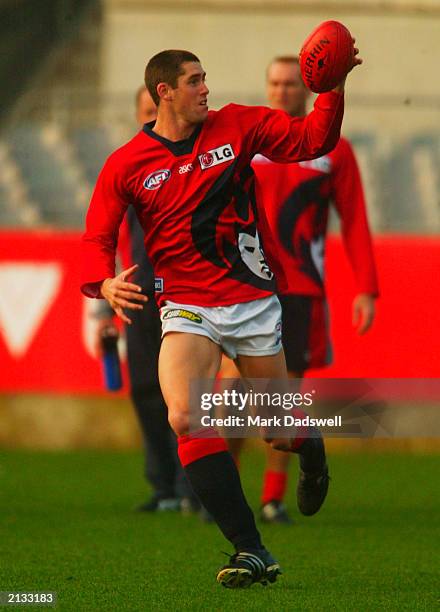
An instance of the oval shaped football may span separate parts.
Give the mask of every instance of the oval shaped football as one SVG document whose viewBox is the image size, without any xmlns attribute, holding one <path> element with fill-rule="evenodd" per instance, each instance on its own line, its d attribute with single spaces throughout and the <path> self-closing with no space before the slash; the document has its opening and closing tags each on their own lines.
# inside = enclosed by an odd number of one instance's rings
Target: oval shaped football
<svg viewBox="0 0 440 612">
<path fill-rule="evenodd" d="M 354 51 L 354 47 L 352 37 L 348 29 L 341 22 L 331 20 L 322 23 L 316 27 L 304 43 L 300 52 L 300 65 L 302 77 L 308 88 L 317 93 L 329 91 L 338 85 L 343 79 L 352 66 Z"/>
</svg>

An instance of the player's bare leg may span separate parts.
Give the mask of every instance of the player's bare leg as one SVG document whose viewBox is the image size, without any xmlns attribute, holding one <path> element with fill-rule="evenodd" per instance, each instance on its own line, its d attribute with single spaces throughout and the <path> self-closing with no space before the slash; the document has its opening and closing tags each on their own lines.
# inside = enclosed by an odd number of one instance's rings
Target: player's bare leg
<svg viewBox="0 0 440 612">
<path fill-rule="evenodd" d="M 264 547 L 255 524 L 254 516 L 244 496 L 238 471 L 223 439 L 206 435 L 203 431 L 197 432 L 197 436 L 188 434 L 189 422 L 190 379 L 215 378 L 220 366 L 221 352 L 218 346 L 206 337 L 190 333 L 170 332 L 164 337 L 159 360 L 159 378 L 164 398 L 168 406 L 170 423 L 178 437 L 178 452 L 182 465 L 194 491 L 206 509 L 210 513 L 225 536 L 234 546 L 236 551 L 231 557 L 228 564 L 218 572 L 217 581 L 228 588 L 242 588 L 256 582 L 266 583 L 275 581 L 280 571 L 279 565 Z"/>
<path fill-rule="evenodd" d="M 240 373 L 243 378 L 262 378 L 284 380 L 288 379 L 286 364 L 283 349 L 274 355 L 260 356 L 250 356 L 238 355 L 235 362 Z M 288 438 L 277 438 L 265 440 L 275 449 L 289 452 L 291 449 L 292 441 Z"/>
<path fill-rule="evenodd" d="M 240 373 L 235 364 L 233 360 L 223 355 L 220 368 L 219 375 L 221 379 L 236 379 L 240 377 Z M 239 458 L 245 442 L 245 438 L 228 438 L 227 442 L 229 450 L 237 466 L 239 466 Z"/>
<path fill-rule="evenodd" d="M 219 346 L 204 336 L 189 333 L 171 332 L 166 334 L 163 339 L 159 357 L 159 379 L 163 395 L 168 408 L 168 418 L 171 426 L 177 435 L 181 436 L 188 433 L 189 418 L 189 405 L 190 383 L 193 379 L 215 378 L 220 366 L 221 358 L 221 350 Z"/>
<path fill-rule="evenodd" d="M 309 428 L 308 433 L 304 438 L 299 434 L 294 440 L 286 438 L 266 439 L 274 450 L 296 452 L 300 459 L 300 474 L 297 489 L 297 504 L 302 514 L 309 516 L 315 514 L 321 507 L 327 495 L 329 480 L 324 444 L 321 434 L 317 428 Z M 238 368 L 243 378 L 270 378 L 287 380 L 288 376 L 283 349 L 277 355 L 261 357 L 238 356 L 236 362 Z"/>
<path fill-rule="evenodd" d="M 269 446 L 266 446 L 266 462 L 263 480 L 261 503 L 262 505 L 260 514 L 262 522 L 273 523 L 292 524 L 293 522 L 288 513 L 283 501 L 287 490 L 288 482 L 288 469 L 291 457 L 291 453 L 286 453 L 275 450 Z M 302 374 L 288 371 L 289 378 L 302 378 Z"/>
<path fill-rule="evenodd" d="M 293 524 L 282 501 L 287 488 L 288 468 L 291 454 L 275 450 L 270 446 L 266 444 L 266 462 L 263 480 L 263 485 L 261 503 L 260 517 L 263 522 L 272 523 Z M 224 356 L 223 357 L 219 374 L 222 378 L 233 379 L 240 377 L 240 373 L 234 361 Z M 228 438 L 228 448 L 232 455 L 237 466 L 239 466 L 240 455 L 245 443 L 245 438 Z"/>
</svg>

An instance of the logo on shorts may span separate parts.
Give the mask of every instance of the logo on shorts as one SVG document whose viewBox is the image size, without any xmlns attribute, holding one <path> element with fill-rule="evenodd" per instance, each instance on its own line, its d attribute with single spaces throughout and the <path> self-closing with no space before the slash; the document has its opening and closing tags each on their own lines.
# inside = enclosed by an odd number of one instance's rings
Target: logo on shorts
<svg viewBox="0 0 440 612">
<path fill-rule="evenodd" d="M 162 293 L 164 289 L 164 279 L 161 277 L 155 277 L 154 282 L 154 288 L 155 292 L 160 293 Z"/>
<path fill-rule="evenodd" d="M 235 158 L 235 155 L 232 148 L 231 144 L 227 144 L 208 151 L 198 156 L 199 160 L 202 170 L 204 170 L 217 165 L 231 160 Z"/>
<path fill-rule="evenodd" d="M 148 190 L 156 190 L 160 188 L 164 182 L 165 182 L 170 178 L 171 172 L 169 169 L 160 169 L 148 175 L 143 184 L 144 188 Z"/>
<path fill-rule="evenodd" d="M 166 312 L 163 317 L 163 320 L 174 318 L 183 318 L 191 321 L 195 323 L 201 324 L 202 320 L 201 316 L 197 314 L 187 310 L 181 309 L 174 309 Z"/>
<path fill-rule="evenodd" d="M 275 343 L 276 345 L 281 344 L 282 340 L 282 322 L 280 321 L 278 321 L 275 328 L 277 337 Z"/>
</svg>

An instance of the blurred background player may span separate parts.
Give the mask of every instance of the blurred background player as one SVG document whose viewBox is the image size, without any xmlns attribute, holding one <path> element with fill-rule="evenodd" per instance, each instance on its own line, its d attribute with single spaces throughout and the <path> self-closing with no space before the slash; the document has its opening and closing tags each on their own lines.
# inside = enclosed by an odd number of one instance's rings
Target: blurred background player
<svg viewBox="0 0 440 612">
<path fill-rule="evenodd" d="M 324 282 L 324 254 L 330 204 L 334 206 L 339 216 L 344 245 L 355 276 L 357 291 L 352 308 L 353 323 L 359 334 L 364 334 L 373 322 L 378 289 L 374 259 L 363 191 L 359 170 L 351 145 L 345 138 L 341 138 L 332 152 L 318 159 L 292 164 L 274 163 L 260 155 L 255 157 L 252 164 L 256 175 L 260 218 L 269 228 L 270 240 L 262 228 L 265 252 L 274 271 L 282 267 L 278 276 L 279 296 L 283 313 L 282 327 L 283 345 L 290 377 L 302 377 L 306 370 L 327 366 L 331 361 L 331 349 L 328 330 L 328 316 Z M 267 70 L 266 92 L 270 108 L 283 110 L 292 116 L 305 116 L 309 92 L 302 80 L 297 56 L 279 56 L 271 62 Z M 261 519 L 266 522 L 292 523 L 282 502 L 286 491 L 290 456 L 268 447 L 267 462 L 263 481 Z M 222 376 L 229 379 L 240 376 L 232 361 L 226 359 L 222 369 Z M 229 444 L 237 462 L 243 439 L 230 439 Z"/>
<path fill-rule="evenodd" d="M 125 327 L 131 398 L 141 426 L 145 449 L 145 475 L 153 490 L 151 499 L 137 508 L 140 511 L 169 511 L 196 508 L 197 504 L 178 460 L 176 436 L 169 425 L 166 406 L 162 396 L 158 379 L 158 360 L 161 338 L 161 325 L 158 308 L 154 299 L 154 276 L 152 267 L 146 256 L 143 241 L 143 231 L 138 221 L 133 207 L 129 207 L 121 231 L 120 252 L 125 268 L 137 262 L 139 267 L 134 276 L 135 281 L 143 288 L 143 292 L 151 298 L 144 306 L 144 310 L 133 312 L 132 324 Z M 142 86 L 138 90 L 135 98 L 137 123 L 140 127 L 155 119 L 157 109 L 146 87 Z M 118 333 L 114 321 L 114 312 L 106 301 L 98 301 L 96 316 L 98 323 L 96 330 L 95 344 L 97 355 L 101 354 L 101 339 L 103 330 L 109 327 Z"/>
</svg>

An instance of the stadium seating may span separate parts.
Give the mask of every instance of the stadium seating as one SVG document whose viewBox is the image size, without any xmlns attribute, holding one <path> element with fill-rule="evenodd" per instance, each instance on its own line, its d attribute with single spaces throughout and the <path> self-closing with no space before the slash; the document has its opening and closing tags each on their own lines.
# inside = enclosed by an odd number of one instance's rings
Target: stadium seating
<svg viewBox="0 0 440 612">
<path fill-rule="evenodd" d="M 383 192 L 382 207 L 388 214 L 388 226 L 396 231 L 411 232 L 430 232 L 437 231 L 440 226 L 440 217 L 438 208 L 439 178 L 439 135 L 421 135 L 400 143 L 396 143 L 387 162 L 383 166 L 381 180 Z"/>
<path fill-rule="evenodd" d="M 85 173 L 89 181 L 94 184 L 101 168 L 109 154 L 115 148 L 113 144 L 108 130 L 105 127 L 97 126 L 86 128 L 79 128 L 71 132 L 71 138 L 77 153 L 84 167 Z"/>
<path fill-rule="evenodd" d="M 60 226 L 77 226 L 82 223 L 85 209 L 90 193 L 90 188 L 83 174 L 82 169 L 75 157 L 71 143 L 66 141 L 60 128 L 55 125 L 46 125 L 26 124 L 10 129 L 4 137 L 4 141 L 9 149 L 12 158 L 19 169 L 20 174 L 28 189 L 30 198 L 38 205 L 42 222 L 46 224 Z"/>
<path fill-rule="evenodd" d="M 41 222 L 39 209 L 30 199 L 27 187 L 22 177 L 18 166 L 11 157 L 9 148 L 4 142 L 0 142 L 0 226 L 12 227 L 23 226 L 27 227 L 33 226 Z"/>
<path fill-rule="evenodd" d="M 410 148 L 412 152 L 412 162 L 417 192 L 417 200 L 420 204 L 420 213 L 423 219 L 423 226 L 429 229 L 430 232 L 438 232 L 440 229 L 440 174 L 439 170 L 440 166 L 440 134 L 422 134 L 413 138 L 410 143 Z"/>
<path fill-rule="evenodd" d="M 380 163 L 380 153 L 378 149 L 376 136 L 374 134 L 365 132 L 358 132 L 350 135 L 350 140 L 353 145 L 362 176 L 366 197 L 369 220 L 372 227 L 377 228 L 385 226 L 385 216 L 380 197 L 380 181 L 378 181 L 378 175 Z"/>
</svg>

